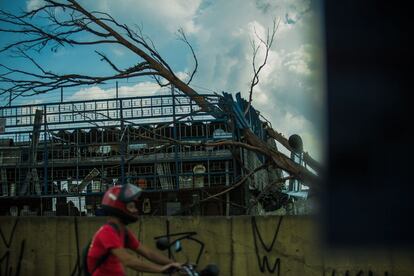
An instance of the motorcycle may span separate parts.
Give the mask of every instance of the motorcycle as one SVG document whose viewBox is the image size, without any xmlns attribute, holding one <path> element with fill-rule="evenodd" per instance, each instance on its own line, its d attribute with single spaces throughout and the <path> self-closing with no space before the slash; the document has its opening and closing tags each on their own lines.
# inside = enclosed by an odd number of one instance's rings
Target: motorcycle
<svg viewBox="0 0 414 276">
<path fill-rule="evenodd" d="M 219 276 L 219 268 L 214 264 L 210 264 L 200 271 L 196 270 L 196 265 L 188 263 L 182 265 L 181 269 L 178 270 L 174 268 L 171 268 L 163 272 L 165 274 L 172 274 L 177 273 L 178 275 L 197 276 Z M 182 250 L 180 239 L 170 243 L 167 237 L 163 237 L 156 240 L 156 246 L 158 249 L 163 251 L 171 249 L 171 247 L 174 247 L 174 252 L 178 252 Z"/>
</svg>

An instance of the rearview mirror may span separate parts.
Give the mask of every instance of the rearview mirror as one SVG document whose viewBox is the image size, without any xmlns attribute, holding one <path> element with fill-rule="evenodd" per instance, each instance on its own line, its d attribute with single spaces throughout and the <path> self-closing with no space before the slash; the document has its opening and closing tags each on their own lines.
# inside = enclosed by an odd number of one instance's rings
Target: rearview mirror
<svg viewBox="0 0 414 276">
<path fill-rule="evenodd" d="M 160 250 L 163 251 L 168 249 L 169 247 L 169 242 L 167 237 L 165 237 L 157 239 L 156 243 L 156 247 Z"/>
<path fill-rule="evenodd" d="M 178 252 L 182 250 L 181 243 L 178 239 L 175 243 L 175 252 Z"/>
</svg>

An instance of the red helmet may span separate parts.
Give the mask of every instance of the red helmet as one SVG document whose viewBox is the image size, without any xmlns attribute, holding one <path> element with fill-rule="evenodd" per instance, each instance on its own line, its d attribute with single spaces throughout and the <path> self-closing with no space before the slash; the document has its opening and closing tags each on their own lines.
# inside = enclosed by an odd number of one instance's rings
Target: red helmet
<svg viewBox="0 0 414 276">
<path fill-rule="evenodd" d="M 138 199 L 141 194 L 142 190 L 138 187 L 130 184 L 124 185 L 117 185 L 111 188 L 106 191 L 102 200 L 102 206 L 108 215 L 117 217 L 121 219 L 123 223 L 128 224 L 137 221 L 138 217 L 138 213 L 133 213 L 128 211 L 126 207 L 127 203 L 135 201 L 137 205 Z"/>
</svg>

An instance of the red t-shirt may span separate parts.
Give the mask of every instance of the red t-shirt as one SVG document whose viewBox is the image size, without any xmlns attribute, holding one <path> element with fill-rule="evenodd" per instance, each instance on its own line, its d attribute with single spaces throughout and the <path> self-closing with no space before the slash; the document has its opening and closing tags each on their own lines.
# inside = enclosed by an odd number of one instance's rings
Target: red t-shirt
<svg viewBox="0 0 414 276">
<path fill-rule="evenodd" d="M 120 231 L 120 233 L 109 224 L 105 224 L 97 231 L 91 243 L 88 253 L 88 257 L 87 259 L 89 271 L 93 270 L 99 257 L 105 254 L 110 250 L 116 248 L 129 248 L 133 250 L 137 249 L 140 245 L 140 243 L 137 239 L 132 232 L 126 229 L 128 236 L 128 244 L 124 246 L 125 236 L 124 231 Z M 123 266 L 116 256 L 110 254 L 104 263 L 97 268 L 92 275 L 95 276 L 121 276 L 125 275 L 125 272 Z"/>
</svg>

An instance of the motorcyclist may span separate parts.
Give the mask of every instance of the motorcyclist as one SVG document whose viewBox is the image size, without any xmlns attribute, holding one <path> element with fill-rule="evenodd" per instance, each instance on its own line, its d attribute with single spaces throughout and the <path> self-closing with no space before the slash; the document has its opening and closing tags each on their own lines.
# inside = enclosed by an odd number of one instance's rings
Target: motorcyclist
<svg viewBox="0 0 414 276">
<path fill-rule="evenodd" d="M 158 252 L 141 243 L 126 226 L 138 220 L 138 215 L 137 202 L 142 190 L 138 187 L 130 184 L 124 185 L 117 185 L 107 190 L 102 200 L 102 206 L 106 213 L 109 217 L 107 221 L 95 234 L 92 240 L 87 256 L 87 267 L 90 274 L 94 276 L 126 275 L 124 266 L 141 272 L 158 273 L 167 271 L 175 268 L 177 269 L 181 268 L 181 264 L 177 263 Z M 134 252 L 146 258 L 148 261 L 141 260 Z M 99 261 L 105 258 L 103 262 Z"/>
</svg>

